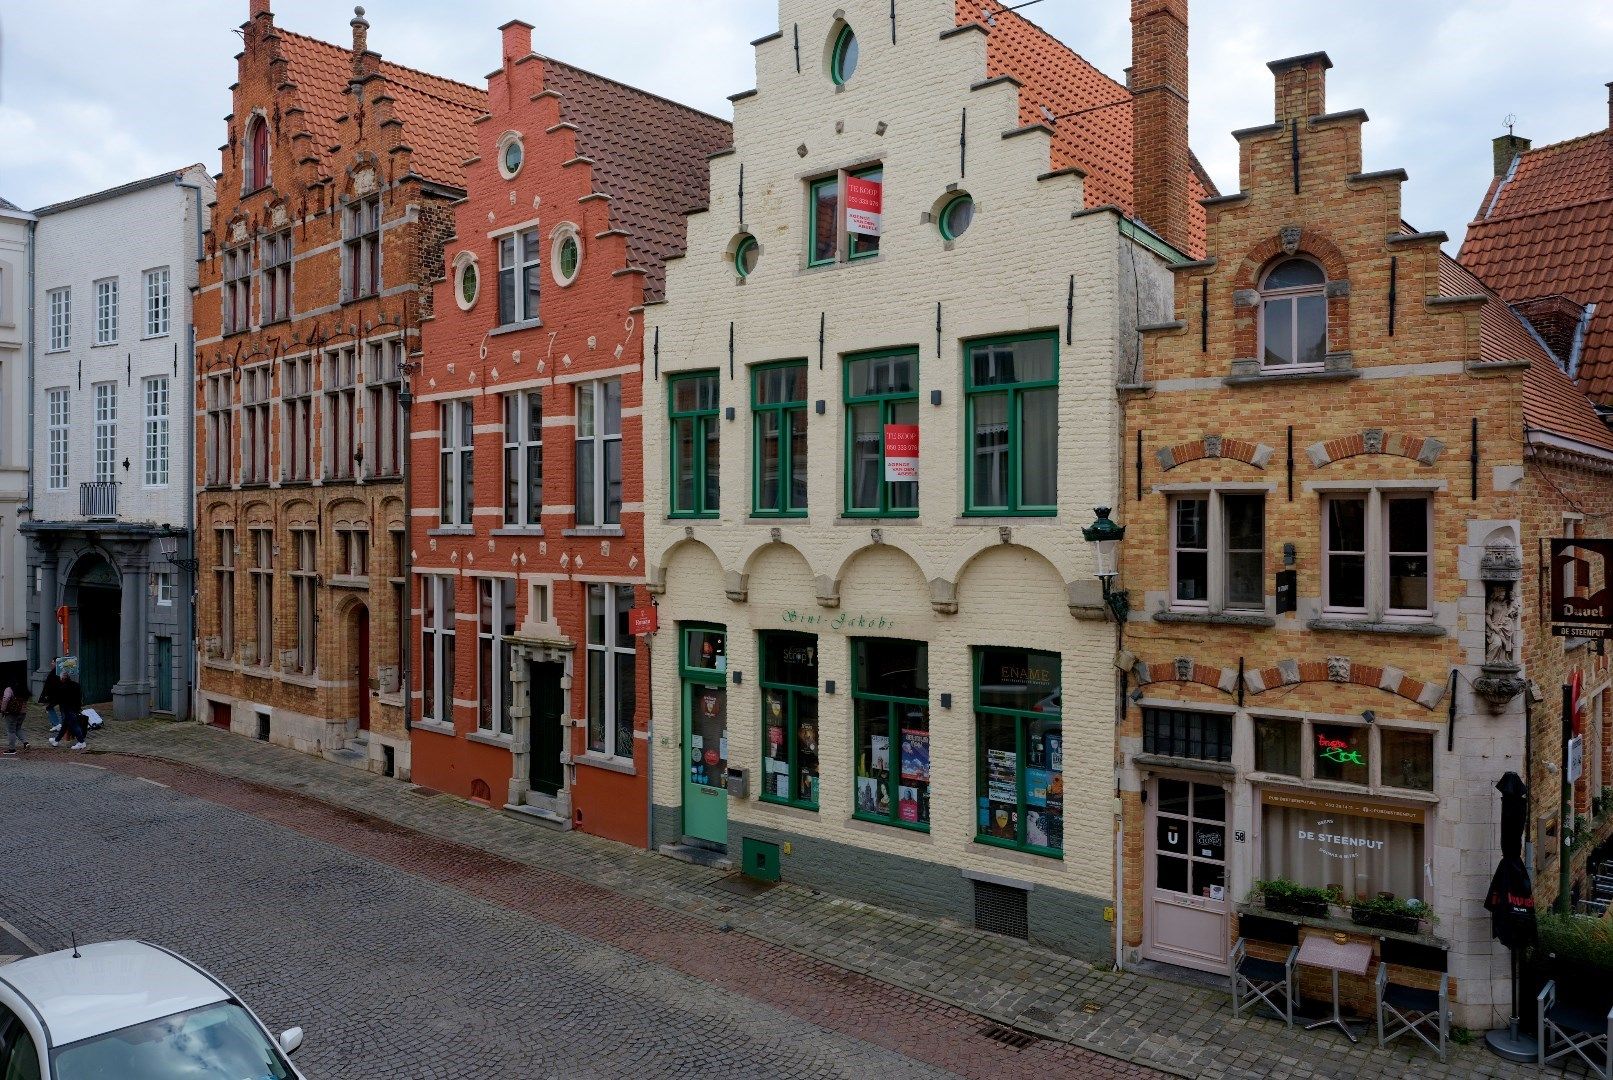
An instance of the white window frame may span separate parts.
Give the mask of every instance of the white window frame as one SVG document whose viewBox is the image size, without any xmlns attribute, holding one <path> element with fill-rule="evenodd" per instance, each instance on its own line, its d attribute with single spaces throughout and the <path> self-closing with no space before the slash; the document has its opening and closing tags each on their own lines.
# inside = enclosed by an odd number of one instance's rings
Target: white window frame
<svg viewBox="0 0 1613 1080">
<path fill-rule="evenodd" d="M 229 335 L 246 331 L 251 327 L 251 294 L 252 249 L 249 243 L 226 249 L 222 252 L 221 308 L 222 334 Z"/>
<path fill-rule="evenodd" d="M 61 287 L 48 290 L 49 328 L 49 352 L 67 351 L 71 346 L 71 287 Z"/>
<path fill-rule="evenodd" d="M 94 414 L 94 480 L 98 483 L 115 483 L 117 479 L 117 424 L 118 386 L 115 381 L 94 383 L 92 387 Z"/>
<path fill-rule="evenodd" d="M 439 477 L 440 523 L 446 527 L 470 526 L 473 522 L 474 506 L 474 398 L 461 398 L 440 403 L 439 420 Z"/>
<path fill-rule="evenodd" d="M 261 284 L 260 307 L 261 323 L 266 325 L 290 319 L 291 313 L 292 230 L 286 230 L 265 236 L 260 242 L 259 276 Z"/>
<path fill-rule="evenodd" d="M 497 313 L 502 326 L 541 321 L 541 295 L 542 255 L 541 229 L 535 228 L 506 233 L 496 237 L 498 250 Z M 504 305 L 506 275 L 509 279 L 513 297 L 507 311 Z"/>
<path fill-rule="evenodd" d="M 274 650 L 273 585 L 274 537 L 272 527 L 254 526 L 248 530 L 252 539 L 253 563 L 249 570 L 253 585 L 254 613 L 255 620 L 254 631 L 257 642 L 256 666 L 272 667 L 275 654 Z"/>
<path fill-rule="evenodd" d="M 221 655 L 226 662 L 233 662 L 235 649 L 234 629 L 235 533 L 234 528 L 218 528 L 214 530 L 218 556 L 218 561 L 214 569 L 218 592 L 217 601 L 219 620 Z"/>
<path fill-rule="evenodd" d="M 116 344 L 118 339 L 118 278 L 103 278 L 94 283 L 96 302 L 95 345 L 100 346 Z"/>
<path fill-rule="evenodd" d="M 242 484 L 268 484 L 271 478 L 270 430 L 271 426 L 272 373 L 270 364 L 262 363 L 241 371 L 241 416 L 240 429 L 242 470 L 240 479 Z"/>
<path fill-rule="evenodd" d="M 506 737 L 513 735 L 512 701 L 506 699 L 507 671 L 513 661 L 509 641 L 516 628 L 514 616 L 517 580 L 504 577 L 476 578 L 478 651 L 477 660 L 478 700 L 477 721 L 478 731 Z M 487 650 L 488 662 L 483 666 L 482 651 Z M 510 620 L 503 618 L 507 609 L 510 613 Z"/>
<path fill-rule="evenodd" d="M 576 469 L 576 490 L 574 498 L 574 516 L 578 527 L 597 528 L 612 528 L 620 525 L 622 500 L 618 500 L 616 520 L 610 520 L 609 478 L 608 465 L 610 443 L 618 443 L 617 463 L 623 475 L 616 477 L 619 484 L 624 483 L 625 467 L 621 456 L 622 380 L 616 378 L 581 382 L 576 385 L 574 463 L 581 458 L 580 449 L 583 443 L 593 443 L 591 470 L 592 505 L 584 507 L 580 492 L 582 470 Z M 615 384 L 618 400 L 617 423 L 615 432 L 606 430 L 608 387 Z"/>
<path fill-rule="evenodd" d="M 1228 561 L 1230 556 L 1224 500 L 1228 496 L 1257 496 L 1265 504 L 1272 493 L 1268 487 L 1211 487 L 1170 491 L 1167 519 L 1169 558 L 1169 610 L 1218 614 L 1266 614 L 1268 610 L 1265 576 L 1267 545 L 1266 519 L 1269 507 L 1263 504 L 1260 589 L 1259 603 L 1230 603 L 1227 597 Z M 1206 598 L 1202 600 L 1178 600 L 1178 553 L 1203 551 L 1206 557 Z M 1178 547 L 1177 513 L 1179 504 L 1189 500 L 1206 502 L 1205 549 Z"/>
<path fill-rule="evenodd" d="M 317 608 L 318 560 L 318 542 L 316 529 L 306 526 L 297 526 L 290 530 L 293 564 L 290 574 L 293 580 L 296 642 L 295 672 L 307 676 L 315 674 L 317 667 L 317 642 L 318 620 Z"/>
<path fill-rule="evenodd" d="M 1268 779 L 1281 784 L 1310 786 L 1319 782 L 1330 787 L 1389 796 L 1427 799 L 1439 789 L 1441 758 L 1437 744 L 1440 728 L 1436 726 L 1391 720 L 1368 724 L 1355 717 L 1311 716 L 1261 711 L 1253 714 L 1254 721 L 1274 721 L 1292 725 L 1298 730 L 1299 750 L 1299 775 L 1251 770 L 1251 776 L 1258 782 Z M 1347 728 L 1368 733 L 1367 784 L 1328 779 L 1318 780 L 1315 770 L 1316 744 L 1315 729 L 1317 725 L 1334 728 Z M 1428 789 L 1406 788 L 1384 782 L 1382 769 L 1386 758 L 1382 735 L 1384 731 L 1404 732 L 1428 737 L 1432 743 L 1430 785 Z"/>
<path fill-rule="evenodd" d="M 204 460 L 207 485 L 222 485 L 230 483 L 233 473 L 233 388 L 230 374 L 225 372 L 207 376 L 204 388 L 204 402 L 206 410 L 206 442 Z"/>
<path fill-rule="evenodd" d="M 504 525 L 510 528 L 529 528 L 541 526 L 542 500 L 542 394 L 539 388 L 508 392 L 502 396 L 503 417 Z M 536 450 L 539 488 L 537 505 L 531 505 L 531 450 Z M 535 404 L 538 411 L 538 435 L 534 440 L 530 432 L 530 412 Z M 510 495 L 512 482 L 516 490 L 513 504 Z"/>
<path fill-rule="evenodd" d="M 154 576 L 156 584 L 156 602 L 158 606 L 172 606 L 174 602 L 174 586 L 173 573 L 169 571 L 157 571 Z"/>
<path fill-rule="evenodd" d="M 349 345 L 326 353 L 323 377 L 324 449 L 324 480 L 357 480 L 360 475 L 359 463 L 354 456 L 361 446 L 358 408 L 359 392 L 359 358 L 357 346 Z"/>
<path fill-rule="evenodd" d="M 422 719 L 448 725 L 453 724 L 455 676 L 453 661 L 455 629 L 455 576 L 446 574 L 420 574 L 422 642 L 422 661 L 431 665 L 422 685 Z"/>
<path fill-rule="evenodd" d="M 349 203 L 343 210 L 343 234 L 342 269 L 345 302 L 378 295 L 382 289 L 381 243 L 381 204 L 379 196 L 369 196 Z"/>
<path fill-rule="evenodd" d="M 368 529 L 360 527 L 338 526 L 335 531 L 340 567 L 339 576 L 350 580 L 367 581 L 370 575 L 370 538 Z"/>
<path fill-rule="evenodd" d="M 1436 490 L 1432 488 L 1388 488 L 1365 486 L 1358 489 L 1328 489 L 1320 500 L 1318 548 L 1321 554 L 1321 613 L 1324 617 L 1379 622 L 1429 622 L 1434 618 L 1437 578 L 1433 556 Z M 1428 561 L 1428 591 L 1430 607 L 1423 609 L 1397 609 L 1389 606 L 1390 576 L 1389 526 L 1388 503 L 1414 499 L 1425 501 L 1428 515 L 1426 533 L 1430 550 L 1424 554 Z M 1331 603 L 1331 563 L 1333 554 L 1328 525 L 1331 504 L 1336 501 L 1361 501 L 1365 502 L 1364 521 L 1365 607 L 1347 607 Z"/>
<path fill-rule="evenodd" d="M 47 390 L 48 460 L 47 490 L 66 491 L 68 486 L 70 408 L 70 390 L 66 387 L 55 387 Z"/>
<path fill-rule="evenodd" d="M 281 463 L 280 478 L 282 482 L 308 482 L 314 479 L 312 456 L 314 446 L 315 406 L 313 386 L 315 359 L 311 353 L 281 361 Z"/>
<path fill-rule="evenodd" d="M 404 342 L 394 337 L 389 340 L 369 343 L 366 352 L 363 435 L 362 473 L 367 477 L 402 475 L 403 454 L 407 451 L 403 444 L 402 380 L 404 358 Z"/>
<path fill-rule="evenodd" d="M 1327 277 L 1325 268 L 1314 259 L 1304 255 L 1285 257 L 1276 263 L 1261 277 L 1259 309 L 1257 313 L 1257 354 L 1263 372 L 1277 374 L 1312 372 L 1325 368 L 1325 358 L 1331 347 L 1328 304 L 1326 292 Z M 1323 362 L 1312 363 L 1266 364 L 1266 309 L 1269 304 L 1287 303 L 1290 308 L 1290 351 L 1297 356 L 1299 325 L 1298 312 L 1300 298 L 1320 296 L 1323 300 L 1324 318 Z M 1289 262 L 1304 262 L 1314 265 L 1323 278 L 1320 284 L 1268 290 L 1264 285 L 1272 273 Z"/>
<path fill-rule="evenodd" d="M 170 481 L 170 433 L 171 411 L 170 383 L 168 376 L 154 376 L 143 380 L 143 397 L 145 405 L 143 473 L 143 486 L 150 488 L 167 487 Z"/>
<path fill-rule="evenodd" d="M 594 746 L 591 684 L 585 684 L 584 692 L 588 753 L 630 762 L 634 755 L 634 746 L 622 747 L 616 744 L 616 718 L 621 689 L 617 684 L 617 655 L 634 655 L 634 680 L 637 676 L 636 642 L 630 634 L 624 644 L 618 639 L 617 608 L 621 592 L 625 591 L 631 600 L 634 587 L 629 584 L 590 582 L 585 587 L 585 623 L 587 678 L 591 681 L 593 664 L 603 664 L 603 709 L 602 737 L 598 749 Z M 591 608 L 597 596 L 603 607 L 601 622 L 604 630 L 604 641 L 595 642 L 591 637 L 593 622 Z M 633 689 L 636 710 L 636 685 Z"/>
<path fill-rule="evenodd" d="M 144 337 L 151 338 L 166 336 L 170 331 L 170 267 L 164 266 L 145 271 L 143 276 L 145 307 L 145 320 Z"/>
</svg>

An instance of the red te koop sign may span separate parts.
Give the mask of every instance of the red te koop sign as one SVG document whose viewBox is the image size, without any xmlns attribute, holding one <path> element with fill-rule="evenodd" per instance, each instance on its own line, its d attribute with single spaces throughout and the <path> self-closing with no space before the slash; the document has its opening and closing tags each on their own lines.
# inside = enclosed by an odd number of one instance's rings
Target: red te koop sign
<svg viewBox="0 0 1613 1080">
<path fill-rule="evenodd" d="M 846 228 L 849 233 L 877 236 L 882 233 L 882 181 L 857 177 L 846 177 Z"/>
</svg>

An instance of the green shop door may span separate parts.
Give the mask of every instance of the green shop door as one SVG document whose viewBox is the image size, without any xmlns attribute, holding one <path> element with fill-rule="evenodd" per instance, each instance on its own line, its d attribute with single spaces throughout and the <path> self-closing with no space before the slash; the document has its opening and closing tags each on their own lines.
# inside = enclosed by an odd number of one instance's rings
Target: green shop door
<svg viewBox="0 0 1613 1080">
<path fill-rule="evenodd" d="M 725 631 L 719 627 L 684 627 L 680 634 L 680 663 L 682 678 L 682 744 L 684 748 L 682 791 L 683 834 L 713 844 L 727 845 L 727 796 L 726 675 Z"/>
</svg>

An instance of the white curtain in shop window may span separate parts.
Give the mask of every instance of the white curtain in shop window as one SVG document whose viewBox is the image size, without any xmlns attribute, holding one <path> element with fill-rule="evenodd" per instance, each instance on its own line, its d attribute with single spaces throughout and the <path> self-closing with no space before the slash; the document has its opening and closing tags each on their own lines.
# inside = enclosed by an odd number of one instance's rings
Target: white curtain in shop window
<svg viewBox="0 0 1613 1080">
<path fill-rule="evenodd" d="M 1261 878 L 1287 878 L 1302 885 L 1318 887 L 1340 886 L 1347 897 L 1391 892 L 1399 899 L 1413 898 L 1426 899 L 1422 870 L 1423 854 L 1423 827 L 1417 824 L 1288 807 L 1263 806 Z"/>
</svg>

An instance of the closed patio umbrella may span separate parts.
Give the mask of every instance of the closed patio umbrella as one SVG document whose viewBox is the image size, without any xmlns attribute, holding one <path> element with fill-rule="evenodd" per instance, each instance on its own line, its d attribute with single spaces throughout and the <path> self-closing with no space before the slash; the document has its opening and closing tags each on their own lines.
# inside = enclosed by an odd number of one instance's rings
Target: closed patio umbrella
<svg viewBox="0 0 1613 1080">
<path fill-rule="evenodd" d="M 1521 981 L 1520 951 L 1536 943 L 1535 902 L 1528 870 L 1522 858 L 1524 833 L 1528 812 L 1528 787 L 1515 772 L 1507 772 L 1495 786 L 1501 793 L 1501 857 L 1488 890 L 1485 905 L 1492 916 L 1492 935 L 1510 950 L 1512 964 L 1512 1010 L 1508 1028 L 1489 1031 L 1485 1039 L 1493 1052 L 1507 1060 L 1536 1061 L 1536 1040 L 1519 1032 Z"/>
</svg>

